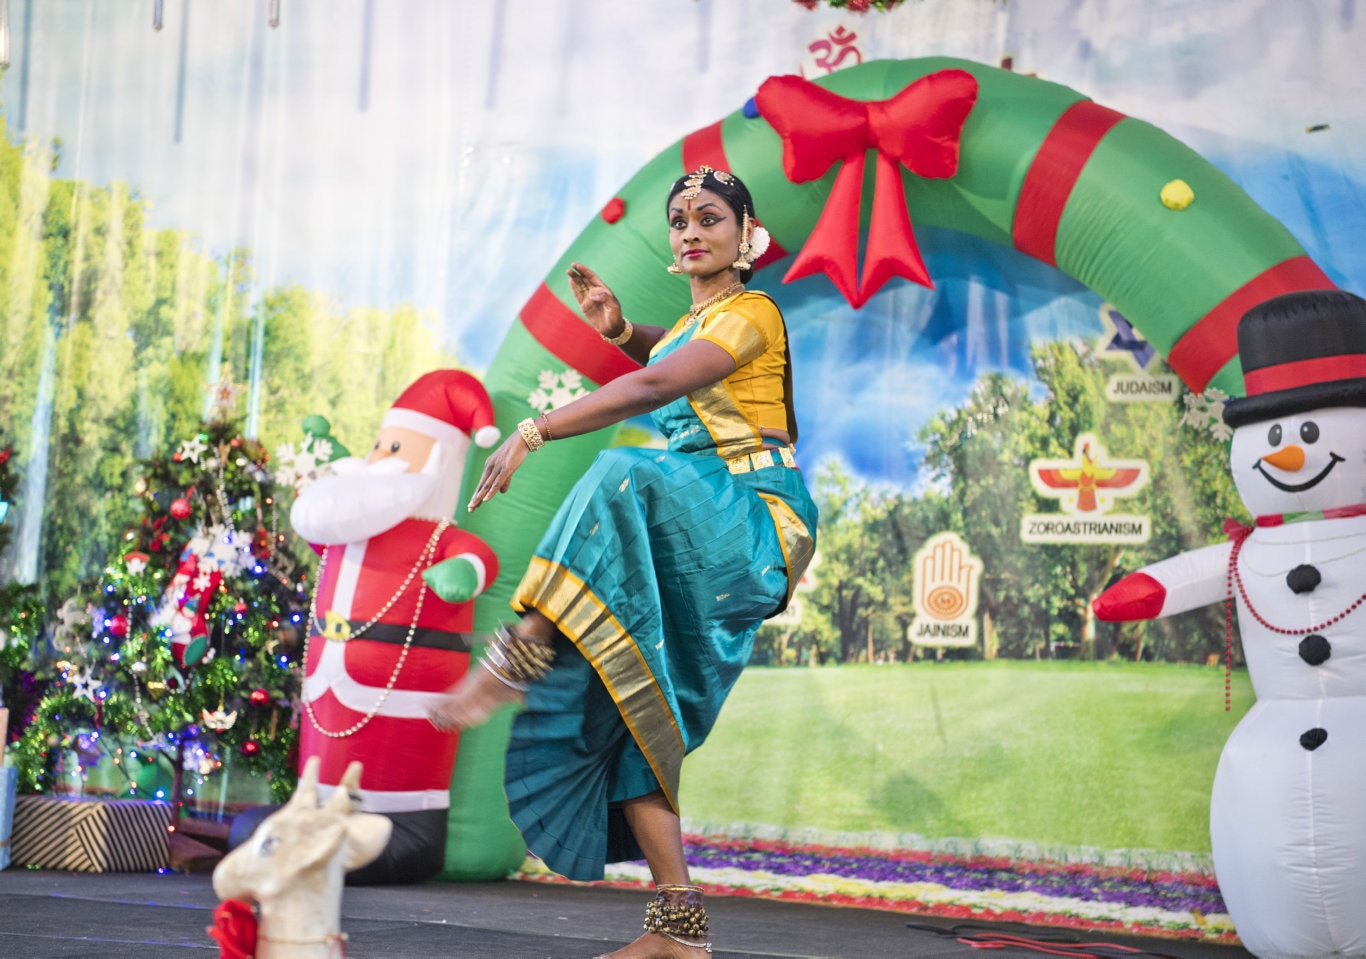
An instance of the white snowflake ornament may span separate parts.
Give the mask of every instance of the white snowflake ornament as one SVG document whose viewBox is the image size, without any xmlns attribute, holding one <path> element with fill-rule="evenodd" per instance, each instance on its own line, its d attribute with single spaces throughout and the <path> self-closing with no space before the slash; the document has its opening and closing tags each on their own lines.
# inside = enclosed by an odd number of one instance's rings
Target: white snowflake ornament
<svg viewBox="0 0 1366 959">
<path fill-rule="evenodd" d="M 573 370 L 556 371 L 544 370 L 538 375 L 538 388 L 526 397 L 528 405 L 543 414 L 560 407 L 588 393 L 584 386 L 581 374 Z"/>
<path fill-rule="evenodd" d="M 1232 436 L 1232 429 L 1223 421 L 1223 409 L 1228 396 L 1217 388 L 1210 388 L 1200 394 L 1186 392 L 1182 398 L 1185 409 L 1181 420 L 1182 424 L 1198 431 L 1205 432 L 1217 440 L 1226 440 Z"/>
</svg>

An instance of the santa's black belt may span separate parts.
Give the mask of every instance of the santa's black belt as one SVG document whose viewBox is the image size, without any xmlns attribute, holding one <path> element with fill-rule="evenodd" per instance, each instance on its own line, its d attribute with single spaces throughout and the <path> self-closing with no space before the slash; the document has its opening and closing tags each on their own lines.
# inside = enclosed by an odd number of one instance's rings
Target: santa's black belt
<svg viewBox="0 0 1366 959">
<path fill-rule="evenodd" d="M 417 647 L 467 652 L 471 649 L 470 637 L 466 634 L 449 632 L 428 628 L 412 629 L 412 646 Z M 342 641 L 360 639 L 402 645 L 407 641 L 411 627 L 404 624 L 374 623 L 363 632 L 359 632 L 366 624 L 360 621 L 348 621 L 348 626 L 352 634 Z M 315 632 L 314 638 L 336 642 L 340 637 L 334 638 Z"/>
</svg>

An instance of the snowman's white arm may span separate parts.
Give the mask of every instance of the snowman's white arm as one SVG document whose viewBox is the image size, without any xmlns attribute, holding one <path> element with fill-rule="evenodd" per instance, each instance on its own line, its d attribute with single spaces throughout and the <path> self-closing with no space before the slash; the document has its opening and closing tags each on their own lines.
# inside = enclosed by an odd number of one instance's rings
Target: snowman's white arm
<svg viewBox="0 0 1366 959">
<path fill-rule="evenodd" d="M 1232 546 L 1231 542 L 1224 542 L 1183 553 L 1155 563 L 1125 577 L 1103 592 L 1093 603 L 1094 613 L 1103 621 L 1118 622 L 1159 618 L 1205 606 L 1226 598 L 1228 564 Z"/>
</svg>

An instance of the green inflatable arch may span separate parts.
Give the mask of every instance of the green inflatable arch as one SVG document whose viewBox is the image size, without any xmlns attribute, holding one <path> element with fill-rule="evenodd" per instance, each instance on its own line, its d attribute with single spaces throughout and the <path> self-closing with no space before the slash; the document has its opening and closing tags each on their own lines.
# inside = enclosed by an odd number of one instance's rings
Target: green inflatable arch
<svg viewBox="0 0 1366 959">
<path fill-rule="evenodd" d="M 513 323 L 485 377 L 503 433 L 577 391 L 590 389 L 636 367 L 580 319 L 564 272 L 571 261 L 587 262 L 605 278 L 632 317 L 666 327 L 689 307 L 688 285 L 670 274 L 664 200 L 675 179 L 703 164 L 736 172 L 750 188 L 774 246 L 757 267 L 764 269 L 822 237 L 823 248 L 800 253 L 798 274 L 823 267 L 857 306 L 891 273 L 913 278 L 918 260 L 913 241 L 894 266 L 858 284 L 852 262 L 841 264 L 865 227 L 870 259 L 874 243 L 895 247 L 899 219 L 965 232 L 1021 251 L 1068 274 L 1113 304 L 1158 349 L 1193 391 L 1216 387 L 1231 395 L 1242 395 L 1234 328 L 1245 309 L 1278 293 L 1334 286 L 1285 228 L 1208 161 L 1152 125 L 1101 107 L 1068 87 L 967 61 L 933 58 L 865 63 L 810 83 L 799 78 L 772 78 L 745 107 L 682 139 L 647 163 L 564 252 Z M 507 493 L 460 521 L 496 549 L 505 574 L 476 603 L 476 628 L 485 633 L 510 615 L 509 599 L 540 535 L 568 489 L 612 436 L 607 432 L 553 442 L 524 465 Z M 445 879 L 501 878 L 522 862 L 524 847 L 507 817 L 501 773 L 510 716 L 463 735 L 453 780 Z M 487 454 L 472 449 L 466 476 L 467 491 Z M 858 176 L 863 162 L 875 164 L 875 175 Z"/>
</svg>

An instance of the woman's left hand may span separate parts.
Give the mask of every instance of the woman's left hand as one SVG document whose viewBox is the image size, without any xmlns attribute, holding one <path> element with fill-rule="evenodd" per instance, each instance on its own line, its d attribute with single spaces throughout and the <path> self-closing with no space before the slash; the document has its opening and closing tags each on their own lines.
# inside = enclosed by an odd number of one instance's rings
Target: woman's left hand
<svg viewBox="0 0 1366 959">
<path fill-rule="evenodd" d="M 471 512 L 500 492 L 506 493 L 509 489 L 513 473 L 522 465 L 529 451 L 525 441 L 519 432 L 513 432 L 488 458 L 485 462 L 482 474 L 467 507 Z"/>
</svg>

